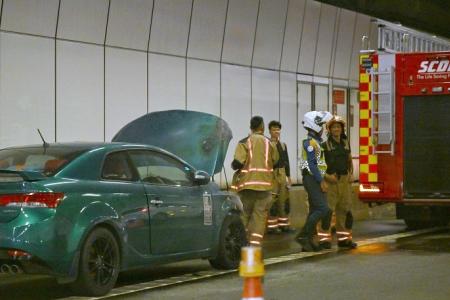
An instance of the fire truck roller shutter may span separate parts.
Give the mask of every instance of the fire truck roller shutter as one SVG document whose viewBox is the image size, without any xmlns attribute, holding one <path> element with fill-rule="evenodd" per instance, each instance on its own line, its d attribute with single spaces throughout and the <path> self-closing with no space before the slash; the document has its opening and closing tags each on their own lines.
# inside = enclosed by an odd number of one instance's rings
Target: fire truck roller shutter
<svg viewBox="0 0 450 300">
<path fill-rule="evenodd" d="M 450 95 L 426 95 L 418 96 L 405 97 L 404 102 L 404 188 L 405 198 L 415 198 L 428 199 L 445 198 L 450 199 L 450 128 Z"/>
</svg>

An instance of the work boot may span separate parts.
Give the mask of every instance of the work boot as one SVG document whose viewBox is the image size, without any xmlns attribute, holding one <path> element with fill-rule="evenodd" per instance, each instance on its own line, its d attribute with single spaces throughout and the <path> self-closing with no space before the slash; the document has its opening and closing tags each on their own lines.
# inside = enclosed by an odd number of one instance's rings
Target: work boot
<svg viewBox="0 0 450 300">
<path fill-rule="evenodd" d="M 310 238 L 306 237 L 297 236 L 296 238 L 296 242 L 298 242 L 302 247 L 302 251 L 305 252 L 316 252 L 321 250 L 323 249 Z"/>
<path fill-rule="evenodd" d="M 320 247 L 323 249 L 331 249 L 332 245 L 331 247 L 331 242 L 329 241 L 322 241 L 324 242 L 319 242 Z"/>
<path fill-rule="evenodd" d="M 353 249 L 357 248 L 357 243 L 356 243 L 351 240 L 346 240 L 342 241 L 339 241 L 338 243 L 338 247 L 340 248 Z"/>
</svg>

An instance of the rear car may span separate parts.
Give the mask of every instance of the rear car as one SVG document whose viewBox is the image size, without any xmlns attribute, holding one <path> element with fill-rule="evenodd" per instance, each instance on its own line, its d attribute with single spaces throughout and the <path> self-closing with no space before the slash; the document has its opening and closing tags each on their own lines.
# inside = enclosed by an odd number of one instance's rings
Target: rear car
<svg viewBox="0 0 450 300">
<path fill-rule="evenodd" d="M 221 190 L 211 179 L 217 165 L 203 165 L 208 171 L 198 169 L 179 156 L 155 146 L 124 142 L 107 143 L 81 143 L 51 144 L 17 147 L 0 150 L 0 272 L 14 274 L 24 273 L 53 275 L 62 283 L 68 283 L 81 294 L 96 296 L 105 294 L 114 286 L 119 272 L 157 264 L 196 258 L 209 259 L 213 267 L 228 269 L 237 267 L 240 259 L 240 249 L 245 243 L 245 231 L 239 217 L 240 200 L 237 196 Z M 208 122 L 212 122 L 214 116 L 208 115 Z"/>
</svg>

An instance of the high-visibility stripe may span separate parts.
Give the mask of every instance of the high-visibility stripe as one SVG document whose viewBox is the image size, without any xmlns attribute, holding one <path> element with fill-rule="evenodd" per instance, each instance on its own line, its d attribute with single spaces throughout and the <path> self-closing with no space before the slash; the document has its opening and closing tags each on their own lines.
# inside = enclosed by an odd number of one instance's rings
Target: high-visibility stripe
<svg viewBox="0 0 450 300">
<path fill-rule="evenodd" d="M 250 241 L 250 244 L 260 245 L 262 244 L 258 241 Z"/>
<path fill-rule="evenodd" d="M 350 232 L 342 231 L 337 231 L 336 234 L 346 235 L 350 235 L 351 233 Z"/>
<path fill-rule="evenodd" d="M 250 169 L 251 160 L 252 162 L 253 153 L 251 140 L 249 137 L 247 140 L 249 152 L 250 161 L 249 159 L 249 166 L 248 166 Z"/>
<path fill-rule="evenodd" d="M 271 182 L 257 181 L 249 181 L 244 183 L 239 186 L 240 187 L 248 185 L 254 185 L 252 184 L 258 185 L 256 184 L 271 186 L 272 184 Z"/>
<path fill-rule="evenodd" d="M 330 240 L 330 238 L 329 237 L 325 237 L 318 240 L 321 242 Z"/>
<path fill-rule="evenodd" d="M 328 233 L 318 233 L 319 236 L 327 236 L 325 237 L 330 236 L 332 235 Z"/>
<path fill-rule="evenodd" d="M 270 224 L 272 225 L 267 225 L 267 227 L 271 229 L 274 228 L 278 228 L 279 224 Z M 280 225 L 281 227 L 281 224 Z"/>
<path fill-rule="evenodd" d="M 251 168 L 247 169 L 242 169 L 241 171 L 242 173 L 255 172 L 273 172 L 273 169 L 263 168 Z"/>
<path fill-rule="evenodd" d="M 265 165 L 266 169 L 268 169 L 268 165 L 269 149 L 269 142 L 266 138 L 265 140 Z"/>
<path fill-rule="evenodd" d="M 263 235 L 255 233 L 252 233 L 251 236 L 258 237 L 259 238 L 263 238 Z"/>
<path fill-rule="evenodd" d="M 337 239 L 340 241 L 347 240 L 350 238 L 348 237 L 342 237 Z"/>
</svg>

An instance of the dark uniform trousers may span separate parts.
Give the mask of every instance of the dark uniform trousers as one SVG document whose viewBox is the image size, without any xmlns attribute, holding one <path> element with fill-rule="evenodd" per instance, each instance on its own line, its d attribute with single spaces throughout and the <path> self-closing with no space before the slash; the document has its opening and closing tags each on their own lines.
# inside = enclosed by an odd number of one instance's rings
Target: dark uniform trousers
<svg viewBox="0 0 450 300">
<path fill-rule="evenodd" d="M 331 215 L 331 211 L 328 206 L 325 193 L 321 191 L 320 183 L 317 182 L 312 175 L 306 174 L 303 177 L 303 182 L 305 189 L 308 193 L 309 213 L 307 220 L 299 236 L 300 237 L 307 237 L 311 238 L 314 234 L 316 230 L 316 226 L 319 221 L 322 221 L 322 224 L 326 225 L 329 220 L 329 216 Z"/>
</svg>

